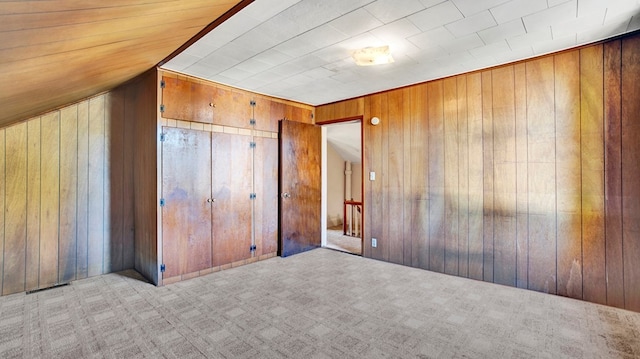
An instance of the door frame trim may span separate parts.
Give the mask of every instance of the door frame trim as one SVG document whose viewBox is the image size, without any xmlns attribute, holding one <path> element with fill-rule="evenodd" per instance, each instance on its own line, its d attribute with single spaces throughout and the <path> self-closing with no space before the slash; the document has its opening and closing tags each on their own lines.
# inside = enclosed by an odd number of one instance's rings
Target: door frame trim
<svg viewBox="0 0 640 359">
<path fill-rule="evenodd" d="M 361 225 L 361 252 L 359 255 L 364 257 L 364 249 L 365 217 L 366 208 L 364 186 L 365 181 L 364 166 L 364 123 L 363 121 L 364 115 L 350 117 L 316 122 L 315 124 L 321 127 L 321 247 L 326 247 L 327 243 L 327 199 L 328 193 L 327 158 L 327 125 L 331 125 L 336 124 L 356 121 L 360 121 L 361 153 L 360 152 L 361 161 L 360 165 L 362 174 L 361 183 L 362 220 Z"/>
</svg>

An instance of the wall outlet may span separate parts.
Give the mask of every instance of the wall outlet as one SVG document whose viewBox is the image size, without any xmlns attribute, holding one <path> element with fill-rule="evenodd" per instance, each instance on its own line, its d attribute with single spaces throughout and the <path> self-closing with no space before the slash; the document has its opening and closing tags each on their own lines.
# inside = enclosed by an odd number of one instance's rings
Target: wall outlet
<svg viewBox="0 0 640 359">
<path fill-rule="evenodd" d="M 372 170 L 369 174 L 369 177 L 370 181 L 375 181 L 376 177 L 376 173 L 373 171 Z"/>
<path fill-rule="evenodd" d="M 371 238 L 371 245 L 373 248 L 377 247 L 377 239 L 375 238 Z"/>
</svg>

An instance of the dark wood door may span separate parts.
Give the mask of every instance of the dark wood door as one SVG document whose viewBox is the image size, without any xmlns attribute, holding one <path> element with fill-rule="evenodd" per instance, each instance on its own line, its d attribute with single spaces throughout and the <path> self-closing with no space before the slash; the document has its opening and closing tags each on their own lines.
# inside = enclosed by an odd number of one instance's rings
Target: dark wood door
<svg viewBox="0 0 640 359">
<path fill-rule="evenodd" d="M 321 174 L 320 170 L 321 150 L 321 130 L 318 126 L 285 120 L 280 120 L 280 198 L 279 241 L 278 254 L 284 257 L 319 247 L 321 243 L 320 207 L 321 199 Z"/>
<path fill-rule="evenodd" d="M 251 257 L 251 231 L 252 201 L 250 197 L 252 190 L 252 153 L 250 137 L 221 133 L 212 133 L 212 151 L 213 155 L 212 176 L 213 209 L 212 222 L 213 252 L 213 265 L 218 266 L 234 262 Z"/>
<path fill-rule="evenodd" d="M 211 197 L 211 135 L 207 132 L 174 128 L 164 128 L 164 141 L 162 145 L 162 187 L 164 203 L 162 210 L 162 238 L 163 262 L 166 268 L 162 278 L 169 278 L 179 275 L 193 272 L 211 267 L 211 205 L 208 201 Z"/>
</svg>

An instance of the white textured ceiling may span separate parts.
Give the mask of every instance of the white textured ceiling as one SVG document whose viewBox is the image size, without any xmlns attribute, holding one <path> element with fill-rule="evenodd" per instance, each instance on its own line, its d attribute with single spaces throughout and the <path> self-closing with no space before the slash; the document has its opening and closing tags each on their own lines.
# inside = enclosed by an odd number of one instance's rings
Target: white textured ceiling
<svg viewBox="0 0 640 359">
<path fill-rule="evenodd" d="M 189 75 L 264 94 L 314 105 L 318 105 L 528 58 L 592 42 L 640 29 L 640 0 L 323 0 L 256 0 L 248 6 L 161 67 Z M 389 45 L 395 59 L 394 63 L 380 66 L 358 67 L 351 58 L 351 52 L 360 47 Z"/>
</svg>

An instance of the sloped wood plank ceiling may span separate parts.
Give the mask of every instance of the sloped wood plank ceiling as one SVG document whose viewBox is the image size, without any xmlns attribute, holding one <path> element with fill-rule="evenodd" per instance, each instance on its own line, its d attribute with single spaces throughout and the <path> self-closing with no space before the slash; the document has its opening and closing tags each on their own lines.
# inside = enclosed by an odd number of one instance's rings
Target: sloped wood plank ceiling
<svg viewBox="0 0 640 359">
<path fill-rule="evenodd" d="M 214 21 L 226 13 L 246 5 L 247 1 L 227 0 L 52 0 L 0 1 L 0 123 L 1 127 L 74 102 L 115 87 L 133 78 L 156 65 Z"/>
</svg>

